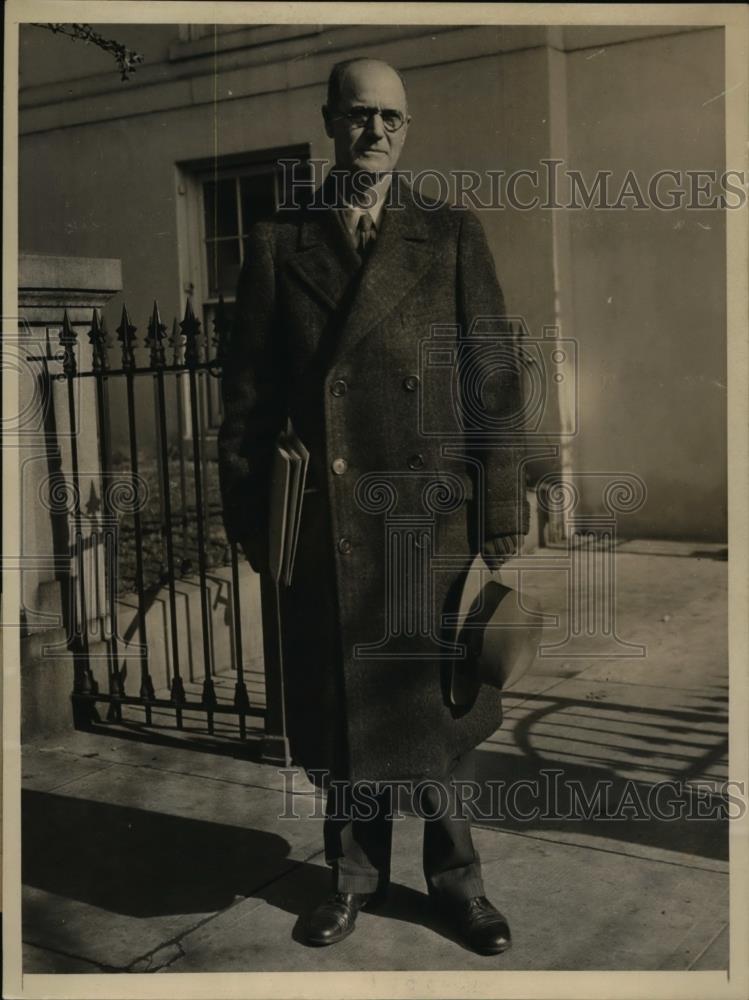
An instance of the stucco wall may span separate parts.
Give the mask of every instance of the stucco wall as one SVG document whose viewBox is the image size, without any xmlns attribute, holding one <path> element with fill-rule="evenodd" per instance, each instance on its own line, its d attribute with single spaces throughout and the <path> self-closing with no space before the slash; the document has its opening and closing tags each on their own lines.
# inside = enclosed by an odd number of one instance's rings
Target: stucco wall
<svg viewBox="0 0 749 1000">
<path fill-rule="evenodd" d="M 722 210 L 582 211 L 570 213 L 575 336 L 581 344 L 581 406 L 584 428 L 575 447 L 577 466 L 586 469 L 634 472 L 647 482 L 647 504 L 625 520 L 632 534 L 726 540 L 726 369 L 725 220 Z M 585 51 L 568 54 L 568 120 L 571 160 L 587 175 L 598 169 L 613 169 L 615 189 L 629 168 L 644 179 L 663 169 L 724 171 L 724 102 L 712 99 L 724 89 L 723 30 L 709 30 L 609 47 L 594 59 Z"/>
<path fill-rule="evenodd" d="M 175 60 L 176 26 L 129 27 L 120 40 L 161 59 L 137 70 L 130 92 L 103 55 L 85 47 L 72 64 L 73 43 L 27 27 L 22 32 L 22 106 L 20 237 L 23 250 L 121 258 L 127 302 L 141 338 L 155 296 L 167 321 L 184 308 L 185 248 L 179 246 L 176 162 L 212 155 L 216 135 L 219 155 L 308 142 L 314 158 L 331 155 L 318 118 L 327 72 L 335 58 L 375 53 L 403 69 L 414 119 L 401 167 L 417 170 L 537 168 L 542 158 L 560 156 L 589 177 L 597 168 L 647 175 L 662 168 L 722 169 L 723 103 L 708 100 L 723 89 L 722 31 L 712 29 L 659 36 L 658 28 L 625 34 L 622 29 L 469 28 L 416 36 L 413 29 L 342 27 L 256 49 L 252 66 L 242 49 L 223 53 L 215 105 L 205 55 Z M 574 212 L 553 218 L 553 212 L 504 210 L 481 212 L 510 310 L 524 316 L 534 336 L 554 323 L 579 342 L 581 429 L 570 451 L 575 471 L 634 471 L 648 486 L 647 506 L 621 521 L 622 534 L 725 539 L 725 272 L 723 219 L 718 212 Z M 66 52 L 59 76 L 72 79 L 70 100 L 53 106 L 49 92 L 54 44 Z M 106 93 L 87 93 L 82 66 L 93 57 L 97 81 L 109 73 Z M 150 389 L 143 387 L 138 419 L 145 442 L 150 425 Z M 107 309 L 110 327 L 117 326 L 122 299 L 117 296 Z M 544 426 L 555 430 L 559 419 L 553 395 Z M 598 493 L 587 491 L 583 503 L 596 510 Z M 122 118 L 124 101 L 132 102 L 131 116 Z"/>
</svg>

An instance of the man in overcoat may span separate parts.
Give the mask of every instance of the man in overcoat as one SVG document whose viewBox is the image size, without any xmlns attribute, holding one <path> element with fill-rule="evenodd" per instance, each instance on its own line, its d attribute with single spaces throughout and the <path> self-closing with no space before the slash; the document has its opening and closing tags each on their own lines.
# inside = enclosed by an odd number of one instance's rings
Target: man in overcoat
<svg viewBox="0 0 749 1000">
<path fill-rule="evenodd" d="M 402 77 L 385 62 L 361 58 L 334 66 L 322 115 L 335 149 L 335 166 L 306 208 L 283 210 L 252 228 L 238 290 L 235 321 L 223 374 L 224 420 L 219 433 L 219 463 L 226 530 L 259 573 L 268 572 L 269 478 L 276 436 L 288 418 L 311 454 L 293 581 L 280 592 L 287 723 L 293 761 L 314 778 L 327 777 L 328 797 L 324 832 L 326 859 L 332 868 L 333 890 L 307 919 L 307 941 L 332 944 L 352 932 L 358 910 L 381 902 L 389 883 L 392 793 L 398 783 L 410 782 L 423 792 L 424 870 L 430 896 L 472 949 L 497 954 L 511 944 L 508 923 L 486 898 L 469 823 L 451 780 L 468 753 L 501 726 L 500 693 L 483 685 L 457 700 L 451 685 L 455 646 L 444 623 L 457 598 L 464 572 L 479 551 L 492 569 L 513 553 L 529 522 L 518 436 L 484 446 L 470 429 L 484 417 L 496 428 L 511 427 L 522 406 L 521 379 L 507 332 L 503 299 L 482 227 L 472 211 L 425 201 L 394 172 L 410 123 Z M 372 786 L 373 795 L 357 798 L 356 789 Z"/>
</svg>

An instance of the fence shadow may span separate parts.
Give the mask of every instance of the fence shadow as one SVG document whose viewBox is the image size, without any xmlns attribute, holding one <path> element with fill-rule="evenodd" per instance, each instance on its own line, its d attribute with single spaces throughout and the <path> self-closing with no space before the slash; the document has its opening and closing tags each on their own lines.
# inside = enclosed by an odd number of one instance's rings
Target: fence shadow
<svg viewBox="0 0 749 1000">
<path fill-rule="evenodd" d="M 229 734 L 224 737 L 209 735 L 205 723 L 193 722 L 193 729 L 188 722 L 183 730 L 177 730 L 173 718 L 173 709 L 164 711 L 166 719 L 162 726 L 158 721 L 148 725 L 144 722 L 126 719 L 113 723 L 102 720 L 87 727 L 87 732 L 133 743 L 181 750 L 260 763 L 264 762 L 262 758 L 264 730 L 258 729 L 248 733 L 246 739 L 238 739 L 238 727 L 230 717 L 226 727 Z"/>
<path fill-rule="evenodd" d="M 477 824 L 510 832 L 551 833 L 600 838 L 723 861 L 728 861 L 727 799 L 720 793 L 728 752 L 726 694 L 722 693 L 696 692 L 694 707 L 654 707 L 604 701 L 599 702 L 547 694 L 526 696 L 521 709 L 514 709 L 494 738 L 475 752 L 475 775 L 483 790 L 473 807 Z M 512 809 L 501 785 L 517 787 L 516 806 Z"/>
</svg>

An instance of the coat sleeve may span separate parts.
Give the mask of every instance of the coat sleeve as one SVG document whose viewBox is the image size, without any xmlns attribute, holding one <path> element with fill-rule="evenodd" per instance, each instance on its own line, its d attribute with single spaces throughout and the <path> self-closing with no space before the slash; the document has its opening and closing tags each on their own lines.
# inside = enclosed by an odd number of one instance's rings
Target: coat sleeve
<svg viewBox="0 0 749 1000">
<path fill-rule="evenodd" d="M 229 541 L 239 543 L 255 572 L 266 572 L 268 567 L 268 507 L 271 464 L 276 436 L 282 425 L 286 402 L 276 315 L 274 262 L 268 229 L 261 224 L 253 228 L 248 238 L 244 264 L 239 278 L 234 318 L 223 367 L 221 384 L 223 419 L 218 434 L 219 479 L 223 506 L 223 520 Z"/>
<path fill-rule="evenodd" d="M 523 380 L 514 333 L 507 319 L 503 294 L 496 275 L 493 258 L 481 223 L 471 211 L 465 210 L 461 215 L 458 251 L 458 301 L 464 344 L 461 382 L 463 399 L 480 400 L 481 409 L 471 409 L 467 433 L 471 454 L 483 467 L 484 492 L 483 497 L 484 524 L 481 534 L 486 541 L 501 536 L 528 534 L 530 509 L 526 494 L 526 480 L 523 463 L 525 452 L 525 436 L 523 430 Z M 493 429 L 491 443 L 481 443 L 480 434 L 472 437 L 470 431 L 483 421 L 483 427 Z"/>
</svg>

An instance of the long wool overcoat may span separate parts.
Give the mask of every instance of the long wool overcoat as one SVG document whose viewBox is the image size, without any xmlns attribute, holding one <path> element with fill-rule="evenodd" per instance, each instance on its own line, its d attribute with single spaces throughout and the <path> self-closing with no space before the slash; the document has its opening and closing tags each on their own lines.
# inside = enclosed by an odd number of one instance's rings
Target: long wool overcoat
<svg viewBox="0 0 749 1000">
<path fill-rule="evenodd" d="M 222 380 L 224 419 L 219 434 L 219 466 L 226 530 L 258 572 L 267 568 L 269 474 L 275 438 L 288 416 L 311 456 L 292 586 L 280 590 L 288 735 L 295 764 L 353 780 L 422 779 L 446 776 L 454 760 L 489 736 L 503 721 L 498 691 L 483 686 L 470 704 L 455 706 L 449 696 L 450 669 L 456 652 L 447 615 L 454 609 L 463 574 L 484 538 L 528 532 L 521 441 L 511 428 L 522 403 L 522 380 L 503 324 L 504 302 L 481 224 L 471 211 L 415 202 L 408 187 L 383 214 L 377 239 L 364 262 L 354 250 L 333 210 L 325 208 L 324 186 L 310 208 L 282 211 L 253 227 L 239 284 L 235 320 Z M 493 431 L 492 444 L 485 444 L 485 427 Z"/>
</svg>

